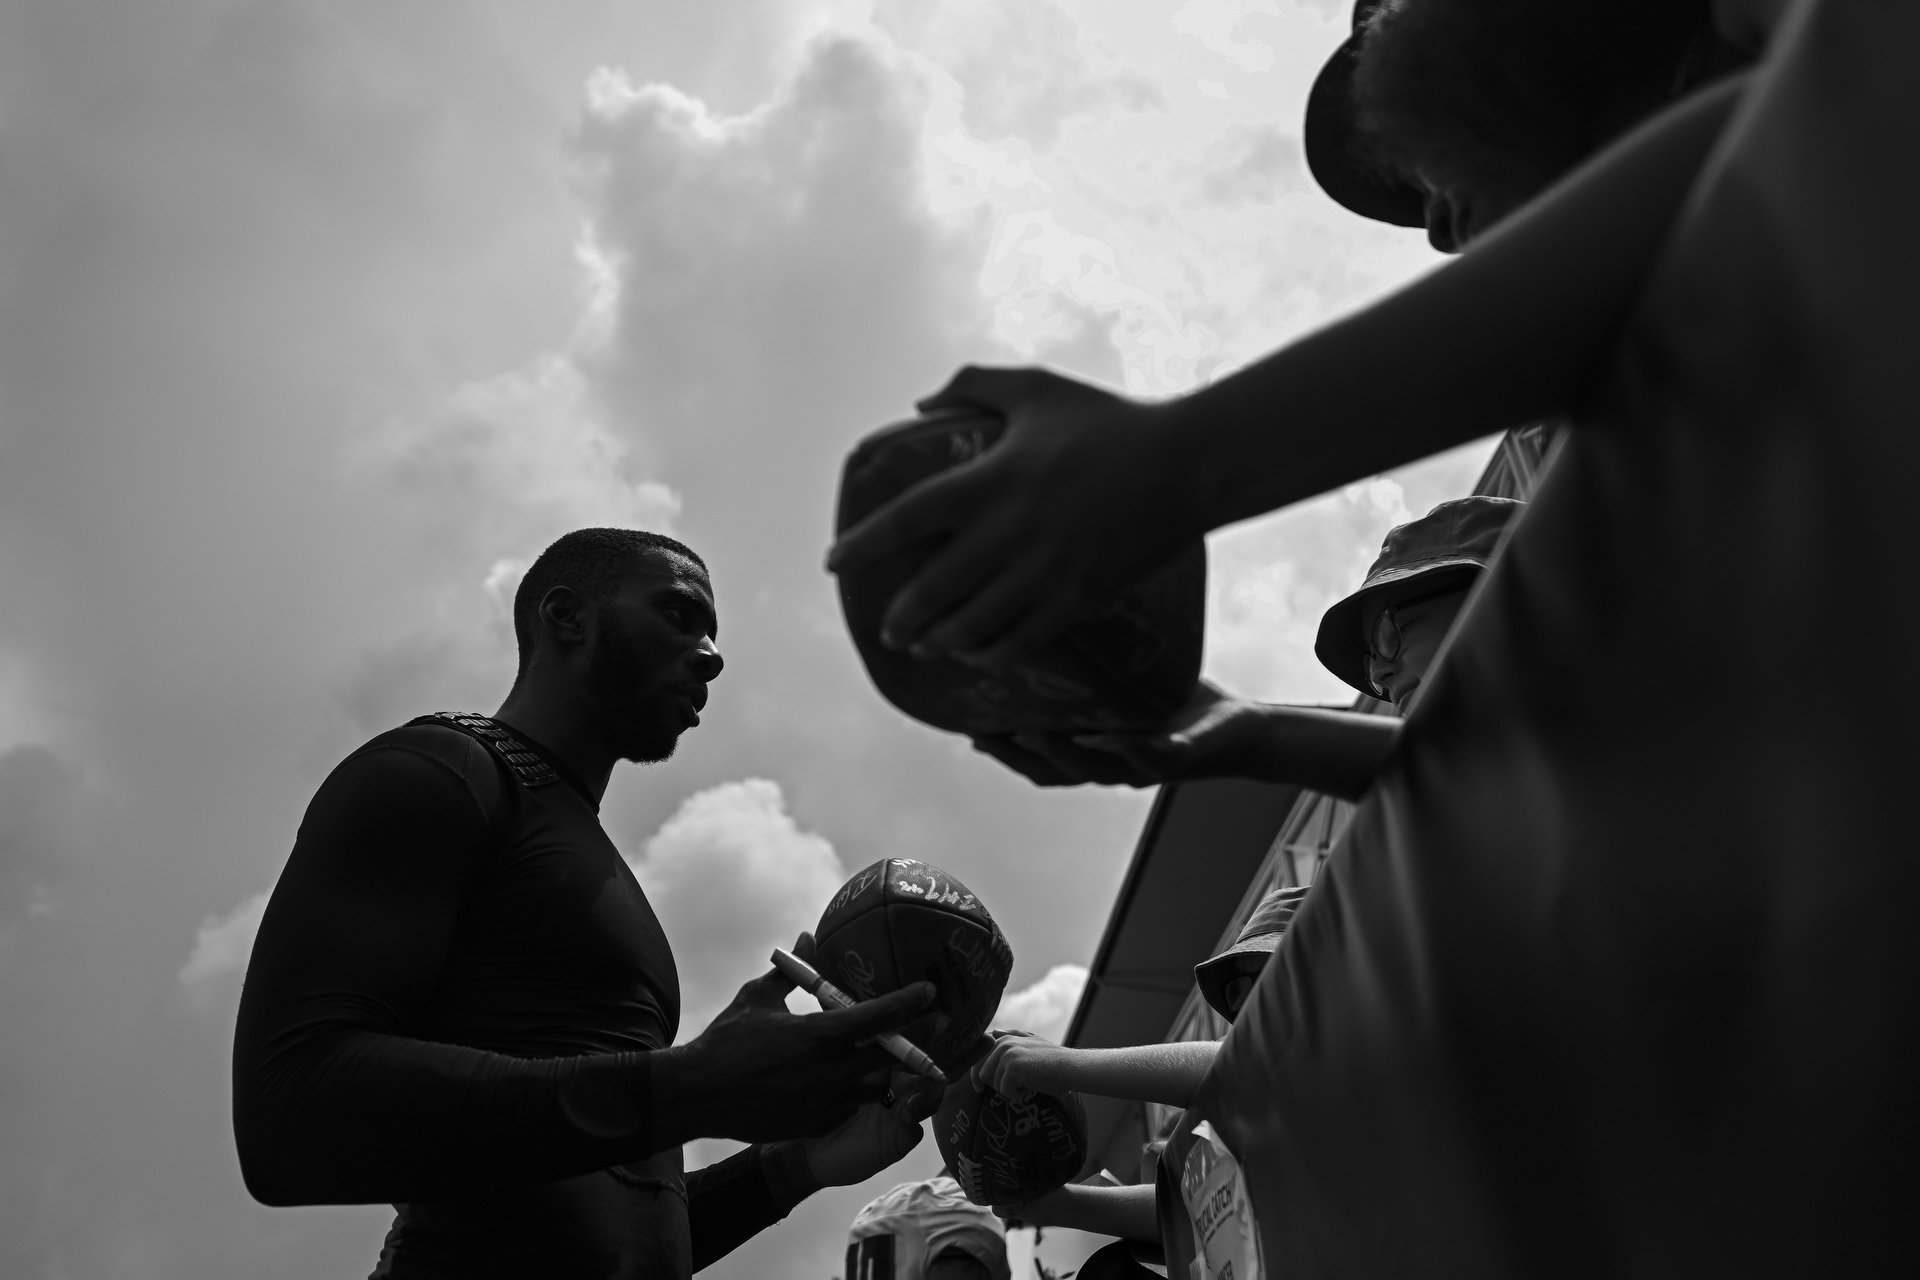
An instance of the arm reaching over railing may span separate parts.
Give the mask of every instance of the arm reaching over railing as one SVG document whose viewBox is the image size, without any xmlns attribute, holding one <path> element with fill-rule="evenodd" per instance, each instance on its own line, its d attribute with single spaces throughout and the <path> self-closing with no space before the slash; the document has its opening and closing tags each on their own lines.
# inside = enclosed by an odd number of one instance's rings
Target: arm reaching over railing
<svg viewBox="0 0 1920 1280">
<path fill-rule="evenodd" d="M 885 642 L 926 655 L 961 653 L 992 664 L 1056 634 L 1085 607 L 1111 596 L 1201 534 L 1498 430 L 1559 413 L 1577 401 L 1625 318 L 1698 172 L 1745 90 L 1738 76 L 1689 97 L 1604 150 L 1476 243 L 1471 252 L 1390 297 L 1188 397 L 1152 404 L 1130 400 L 1043 370 L 966 368 L 920 408 L 970 405 L 1005 415 L 1008 429 L 997 448 L 900 496 L 838 539 L 827 564 L 843 573 L 925 541 L 940 543 L 886 610 Z"/>
</svg>

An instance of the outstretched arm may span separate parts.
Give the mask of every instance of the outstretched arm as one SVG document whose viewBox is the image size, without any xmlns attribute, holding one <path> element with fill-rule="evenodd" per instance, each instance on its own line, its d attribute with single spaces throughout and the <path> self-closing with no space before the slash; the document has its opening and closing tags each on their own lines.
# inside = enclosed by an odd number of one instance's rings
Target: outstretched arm
<svg viewBox="0 0 1920 1280">
<path fill-rule="evenodd" d="M 821 1134 L 885 1087 L 888 1057 L 854 1042 L 924 1006 L 930 988 L 891 1004 L 884 998 L 847 1011 L 798 1017 L 783 1007 L 790 984 L 774 973 L 750 983 L 702 1036 L 672 1049 L 529 1059 L 425 1040 L 416 1034 L 448 950 L 469 869 L 490 838 L 482 812 L 456 773 L 443 762 L 407 750 L 383 749 L 362 754 L 335 771 L 317 794 L 261 925 L 242 998 L 234 1047 L 234 1123 L 243 1177 L 255 1198 L 270 1204 L 406 1202 L 527 1185 L 631 1161 L 706 1134 L 756 1140 Z"/>
<path fill-rule="evenodd" d="M 1252 516 L 1501 429 L 1562 413 L 1573 406 L 1619 331 L 1700 168 L 1745 88 L 1742 76 L 1691 96 L 1602 152 L 1451 263 L 1377 304 L 1179 402 L 1174 410 L 1196 459 L 1188 500 L 1214 526 Z"/>
<path fill-rule="evenodd" d="M 1150 734 L 1020 735 L 974 739 L 974 747 L 1043 787 L 1095 784 L 1143 787 L 1202 778 L 1235 777 L 1298 785 L 1352 800 L 1364 793 L 1392 753 L 1401 728 L 1397 718 L 1338 709 L 1265 704 L 1234 698 L 1203 681 L 1188 704 L 1161 732 Z"/>
<path fill-rule="evenodd" d="M 1155 1197 L 1157 1189 L 1152 1185 L 1105 1186 L 1070 1184 L 1018 1205 L 995 1205 L 995 1212 L 1005 1218 L 1037 1226 L 1052 1226 L 1145 1242 L 1156 1242 L 1160 1239 Z"/>
<path fill-rule="evenodd" d="M 1205 532 L 1501 429 L 1562 412 L 1577 401 L 1631 307 L 1687 193 L 1745 87 L 1740 76 L 1691 96 L 1614 144 L 1451 263 L 1378 303 L 1186 398 L 1145 405 L 1039 370 L 966 369 L 921 407 L 968 405 L 1004 414 L 1009 430 L 982 457 L 913 488 L 840 537 L 828 567 L 841 574 L 930 539 L 939 547 L 894 598 L 882 622 L 886 642 L 924 654 L 962 653 L 992 664 L 1058 633 L 1083 608 L 1108 598 Z"/>
<path fill-rule="evenodd" d="M 1034 1092 L 1057 1094 L 1074 1091 L 1133 1101 L 1152 1102 L 1186 1108 L 1219 1050 L 1219 1042 L 1207 1041 L 1166 1043 L 1119 1048 L 1088 1049 L 1070 1048 L 1033 1037 L 1008 1036 L 997 1041 L 992 1052 L 972 1069 L 974 1080 L 1015 1098 Z"/>
</svg>

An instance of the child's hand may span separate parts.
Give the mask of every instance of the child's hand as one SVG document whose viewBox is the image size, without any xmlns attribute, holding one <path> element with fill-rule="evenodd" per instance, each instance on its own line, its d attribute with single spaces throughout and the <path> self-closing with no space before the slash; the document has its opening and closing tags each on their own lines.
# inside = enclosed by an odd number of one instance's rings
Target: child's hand
<svg viewBox="0 0 1920 1280">
<path fill-rule="evenodd" d="M 1026 1035 L 1005 1035 L 998 1040 L 993 1049 L 971 1072 L 974 1083 L 992 1088 L 1017 1101 L 1024 1101 L 1035 1092 L 1061 1094 L 1076 1088 L 1075 1060 L 1079 1051 Z"/>
</svg>

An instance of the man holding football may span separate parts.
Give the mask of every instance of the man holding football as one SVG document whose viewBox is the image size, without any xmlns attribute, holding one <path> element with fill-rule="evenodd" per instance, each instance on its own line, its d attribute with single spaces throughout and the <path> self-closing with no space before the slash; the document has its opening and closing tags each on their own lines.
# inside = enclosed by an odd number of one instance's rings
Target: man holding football
<svg viewBox="0 0 1920 1280">
<path fill-rule="evenodd" d="M 722 667 L 712 582 L 698 555 L 670 538 L 631 530 L 585 529 L 561 537 L 529 569 L 514 600 L 520 674 L 495 715 L 428 715 L 372 739 L 333 771 L 313 799 L 259 930 L 239 1013 L 234 1052 L 234 1123 L 242 1172 L 251 1194 L 268 1205 L 393 1202 L 397 1211 L 375 1277 L 593 1277 L 682 1280 L 780 1218 L 819 1186 L 860 1182 L 911 1150 L 935 1101 L 870 1041 L 920 1013 L 933 991 L 921 982 L 842 1011 L 794 1016 L 783 1004 L 792 982 L 772 972 L 749 983 L 703 1033 L 678 1045 L 679 989 L 673 955 L 643 891 L 599 823 L 598 806 L 617 761 L 661 762 L 693 726 Z M 681 1144 L 708 1135 L 757 1144 L 705 1170 L 682 1172 Z"/>
</svg>

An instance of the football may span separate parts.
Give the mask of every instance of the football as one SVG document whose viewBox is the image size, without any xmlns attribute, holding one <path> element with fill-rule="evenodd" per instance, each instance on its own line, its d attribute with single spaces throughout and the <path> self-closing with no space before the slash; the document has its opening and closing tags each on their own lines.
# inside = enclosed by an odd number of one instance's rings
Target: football
<svg viewBox="0 0 1920 1280">
<path fill-rule="evenodd" d="M 1014 962 L 1009 944 L 983 903 L 955 877 L 927 863 L 901 858 L 878 861 L 853 876 L 832 898 L 816 927 L 814 965 L 826 979 L 856 999 L 866 1000 L 923 979 L 933 983 L 937 993 L 930 1011 L 901 1028 L 901 1033 L 927 1053 L 951 1079 L 972 1057 L 1000 1001 Z"/>
<path fill-rule="evenodd" d="M 948 658 L 921 660 L 880 644 L 880 622 L 894 594 L 940 545 L 924 542 L 838 579 L 843 612 L 860 657 L 880 693 L 897 708 L 928 725 L 973 736 L 996 736 L 1025 731 L 1063 733 L 1146 731 L 1160 726 L 1184 704 L 1198 679 L 1204 635 L 1206 560 L 1204 545 L 1196 540 L 1170 562 L 1137 582 L 1099 610 L 1079 617 L 1060 638 L 991 673 Z M 1005 431 L 1000 416 L 973 410 L 943 410 L 882 429 L 861 441 L 844 464 L 836 521 L 842 532 L 915 484 L 988 451 Z"/>
<path fill-rule="evenodd" d="M 952 1174 L 970 1200 L 982 1204 L 1017 1204 L 1059 1187 L 1077 1177 L 1088 1156 L 1087 1120 L 1079 1094 L 1034 1094 L 1020 1102 L 989 1087 L 974 1084 L 970 1073 L 957 1076 L 947 1089 L 933 1123 L 936 1143 Z"/>
</svg>

